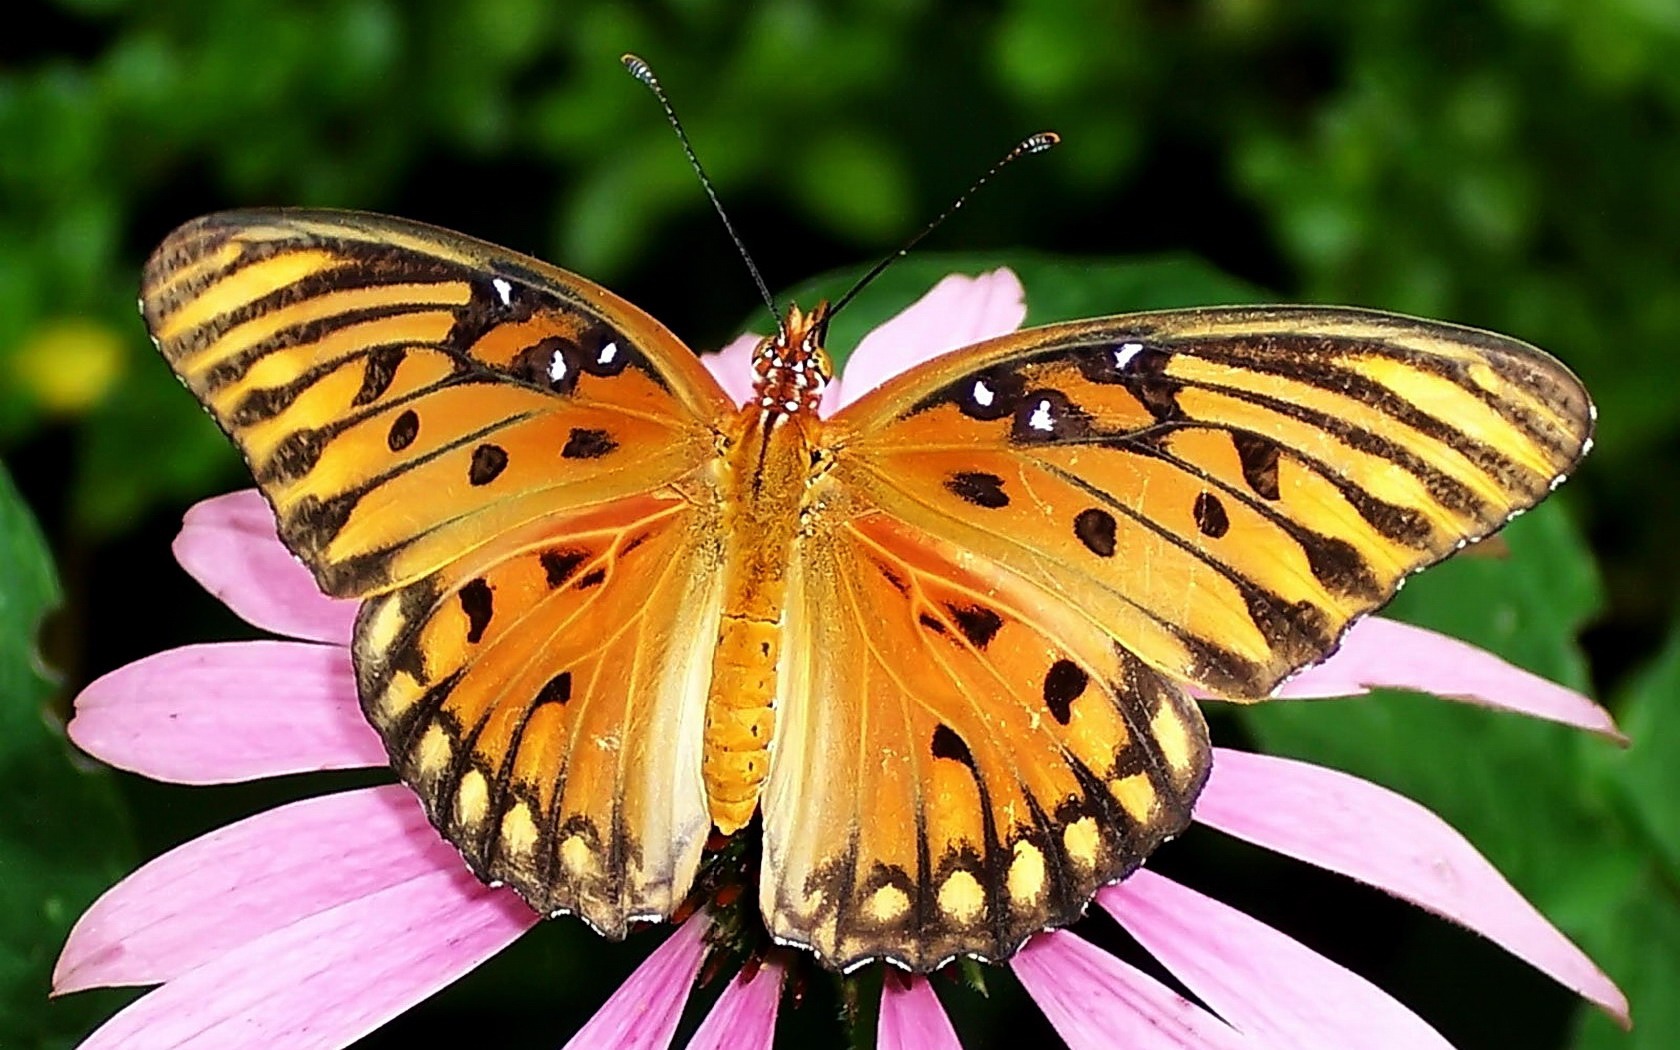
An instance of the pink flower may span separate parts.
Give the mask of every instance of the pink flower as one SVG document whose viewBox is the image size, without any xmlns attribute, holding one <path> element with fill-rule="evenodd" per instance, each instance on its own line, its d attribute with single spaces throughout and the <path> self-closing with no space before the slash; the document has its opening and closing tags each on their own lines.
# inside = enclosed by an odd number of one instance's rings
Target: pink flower
<svg viewBox="0 0 1680 1050">
<path fill-rule="evenodd" d="M 482 886 L 431 828 L 406 787 L 358 789 L 286 805 L 213 832 L 147 864 L 99 899 L 73 929 L 53 977 L 57 995 L 102 986 L 158 985 L 92 1034 L 84 1048 L 343 1047 L 482 963 L 539 921 L 510 891 Z M 188 646 L 153 656 L 101 677 L 79 696 L 70 735 L 84 750 L 116 766 L 163 780 L 204 785 L 316 770 L 385 766 L 384 747 L 359 714 L 347 645 L 355 606 L 325 598 L 277 540 L 268 507 L 250 490 L 207 501 L 189 510 L 174 552 L 189 572 L 251 624 L 293 639 Z M 1067 930 L 1037 936 L 1008 966 L 1072 1048 L 1443 1047 L 1446 1042 L 1420 1018 L 1368 982 L 1254 919 L 1147 870 L 1100 891 L 1096 902 L 1207 1005 L 1197 1005 Z M 1371 884 L 1478 931 L 1625 1022 L 1628 1006 L 1617 988 L 1450 827 L 1421 806 L 1355 777 L 1299 762 L 1221 749 L 1194 816 L 1202 824 Z M 1584 697 L 1534 677 L 1468 645 L 1413 627 L 1372 617 L 1355 628 L 1338 655 L 1288 683 L 1285 696 L 1344 696 L 1383 686 L 1425 691 L 1618 735 L 1607 714 Z M 831 411 L 892 374 L 939 352 L 1015 329 L 1025 314 L 1019 281 L 1005 269 L 976 278 L 952 276 L 864 340 L 822 406 Z M 667 1048 L 707 955 L 708 916 L 701 911 L 671 933 L 567 1046 Z M 689 1046 L 769 1048 L 786 973 L 777 955 L 730 980 Z M 883 1050 L 953 1049 L 959 1043 L 929 982 L 888 973 L 881 1001 L 879 1043 Z M 749 336 L 707 360 L 728 391 L 745 400 Z"/>
</svg>

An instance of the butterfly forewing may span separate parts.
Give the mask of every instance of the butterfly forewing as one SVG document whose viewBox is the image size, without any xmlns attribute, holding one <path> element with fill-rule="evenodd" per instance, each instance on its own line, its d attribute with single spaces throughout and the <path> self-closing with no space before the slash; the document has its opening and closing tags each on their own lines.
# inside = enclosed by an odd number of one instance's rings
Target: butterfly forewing
<svg viewBox="0 0 1680 1050">
<path fill-rule="evenodd" d="M 647 315 L 592 284 L 533 260 L 422 224 L 352 213 L 281 211 L 212 215 L 173 232 L 147 265 L 142 296 L 146 319 L 165 358 L 239 445 L 279 518 L 282 536 L 334 596 L 365 596 L 421 577 L 470 549 L 559 507 L 591 505 L 659 487 L 692 472 L 712 452 L 712 419 L 732 407 L 686 348 Z"/>
<path fill-rule="evenodd" d="M 1534 347 L 1484 332 L 1366 311 L 1310 308 L 1230 308 L 1133 315 L 1024 331 L 941 358 L 885 384 L 830 421 L 836 477 L 881 507 L 1071 602 L 1150 666 L 1233 699 L 1265 696 L 1285 675 L 1330 653 L 1350 621 L 1388 601 L 1407 574 L 1494 530 L 1545 495 L 1576 463 L 1590 442 L 1592 408 L 1579 382 L 1561 365 Z"/>
</svg>

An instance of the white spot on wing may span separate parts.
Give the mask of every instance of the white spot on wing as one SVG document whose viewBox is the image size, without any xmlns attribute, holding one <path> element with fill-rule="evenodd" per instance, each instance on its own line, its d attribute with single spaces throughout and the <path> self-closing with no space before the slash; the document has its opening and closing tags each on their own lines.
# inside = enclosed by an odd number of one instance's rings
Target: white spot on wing
<svg viewBox="0 0 1680 1050">
<path fill-rule="evenodd" d="M 983 378 L 975 381 L 972 392 L 973 399 L 980 407 L 989 407 L 995 402 L 996 394 Z"/>
<path fill-rule="evenodd" d="M 1143 349 L 1143 344 L 1135 342 L 1126 342 L 1116 349 L 1114 356 L 1115 369 L 1124 370 L 1129 364 Z"/>
<path fill-rule="evenodd" d="M 1055 426 L 1049 399 L 1041 399 L 1034 409 L 1028 421 L 1029 426 L 1037 431 L 1048 432 L 1053 431 Z"/>
<path fill-rule="evenodd" d="M 505 279 L 500 277 L 492 278 L 492 285 L 504 306 L 511 305 L 512 284 Z"/>
<path fill-rule="evenodd" d="M 568 366 L 563 352 L 557 349 L 552 352 L 548 370 L 549 379 L 553 382 L 558 383 L 564 380 L 568 373 Z"/>
<path fill-rule="evenodd" d="M 600 350 L 597 360 L 597 364 L 603 366 L 610 365 L 617 358 L 619 351 L 616 342 L 608 342 Z"/>
</svg>

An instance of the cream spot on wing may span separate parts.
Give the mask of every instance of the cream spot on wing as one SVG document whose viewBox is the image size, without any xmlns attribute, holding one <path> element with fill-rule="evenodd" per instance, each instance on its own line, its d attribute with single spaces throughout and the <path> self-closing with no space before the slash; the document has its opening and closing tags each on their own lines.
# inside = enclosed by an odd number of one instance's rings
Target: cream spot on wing
<svg viewBox="0 0 1680 1050">
<path fill-rule="evenodd" d="M 1149 724 L 1151 733 L 1163 757 L 1174 772 L 1182 774 L 1188 769 L 1191 759 L 1191 744 L 1184 722 L 1170 703 L 1163 703 Z"/>
<path fill-rule="evenodd" d="M 1043 854 L 1035 845 L 1024 840 L 1016 843 L 1014 847 L 1014 857 L 1007 876 L 1007 886 L 1010 897 L 1017 902 L 1034 902 L 1041 894 L 1045 884 L 1046 868 Z"/>
<path fill-rule="evenodd" d="M 571 835 L 563 842 L 560 848 L 561 861 L 569 875 L 576 877 L 589 873 L 596 867 L 596 858 L 584 837 L 580 835 Z"/>
<path fill-rule="evenodd" d="M 453 745 L 445 729 L 439 723 L 432 723 L 425 731 L 416 750 L 416 763 L 421 776 L 434 776 L 445 768 L 453 753 Z"/>
<path fill-rule="evenodd" d="M 984 895 L 982 887 L 970 872 L 959 870 L 950 875 L 941 886 L 937 898 L 940 909 L 958 922 L 967 923 L 979 916 L 984 909 Z"/>
<path fill-rule="evenodd" d="M 1133 820 L 1141 825 L 1149 823 L 1156 799 L 1156 792 L 1146 773 L 1136 773 L 1120 779 L 1110 780 L 1108 784 L 1111 794 Z"/>
<path fill-rule="evenodd" d="M 1063 844 L 1070 858 L 1086 868 L 1095 868 L 1101 840 L 1095 820 L 1087 815 L 1069 824 L 1063 831 Z"/>
<path fill-rule="evenodd" d="M 530 855 L 533 851 L 540 833 L 527 803 L 521 801 L 514 803 L 503 816 L 500 835 L 500 842 L 512 855 L 522 857 Z"/>
<path fill-rule="evenodd" d="M 364 605 L 360 625 L 360 640 L 371 652 L 386 652 L 404 624 L 399 601 L 386 599 Z"/>
<path fill-rule="evenodd" d="M 376 725 L 391 725 L 404 717 L 413 707 L 420 697 L 424 695 L 424 691 L 417 683 L 411 684 L 413 680 L 406 675 L 401 679 L 393 677 L 379 695 L 375 703 L 375 711 Z"/>
<path fill-rule="evenodd" d="M 883 923 L 894 921 L 902 917 L 908 910 L 910 902 L 907 894 L 897 886 L 883 885 L 870 896 L 865 905 L 866 914 L 876 922 Z"/>
<path fill-rule="evenodd" d="M 471 769 L 463 776 L 456 797 L 456 813 L 457 823 L 474 827 L 483 821 L 488 811 L 489 793 L 487 780 L 479 770 Z"/>
</svg>

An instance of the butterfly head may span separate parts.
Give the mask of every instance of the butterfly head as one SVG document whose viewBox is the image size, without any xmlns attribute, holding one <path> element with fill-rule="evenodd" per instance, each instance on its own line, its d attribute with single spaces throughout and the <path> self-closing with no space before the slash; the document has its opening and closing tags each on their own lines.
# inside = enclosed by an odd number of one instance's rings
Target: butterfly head
<svg viewBox="0 0 1680 1050">
<path fill-rule="evenodd" d="M 824 347 L 831 310 L 827 301 L 822 301 L 809 313 L 803 313 L 797 305 L 790 305 L 778 333 L 761 341 L 753 355 L 756 404 L 764 409 L 786 413 L 815 413 L 832 373 L 832 365 Z"/>
</svg>

